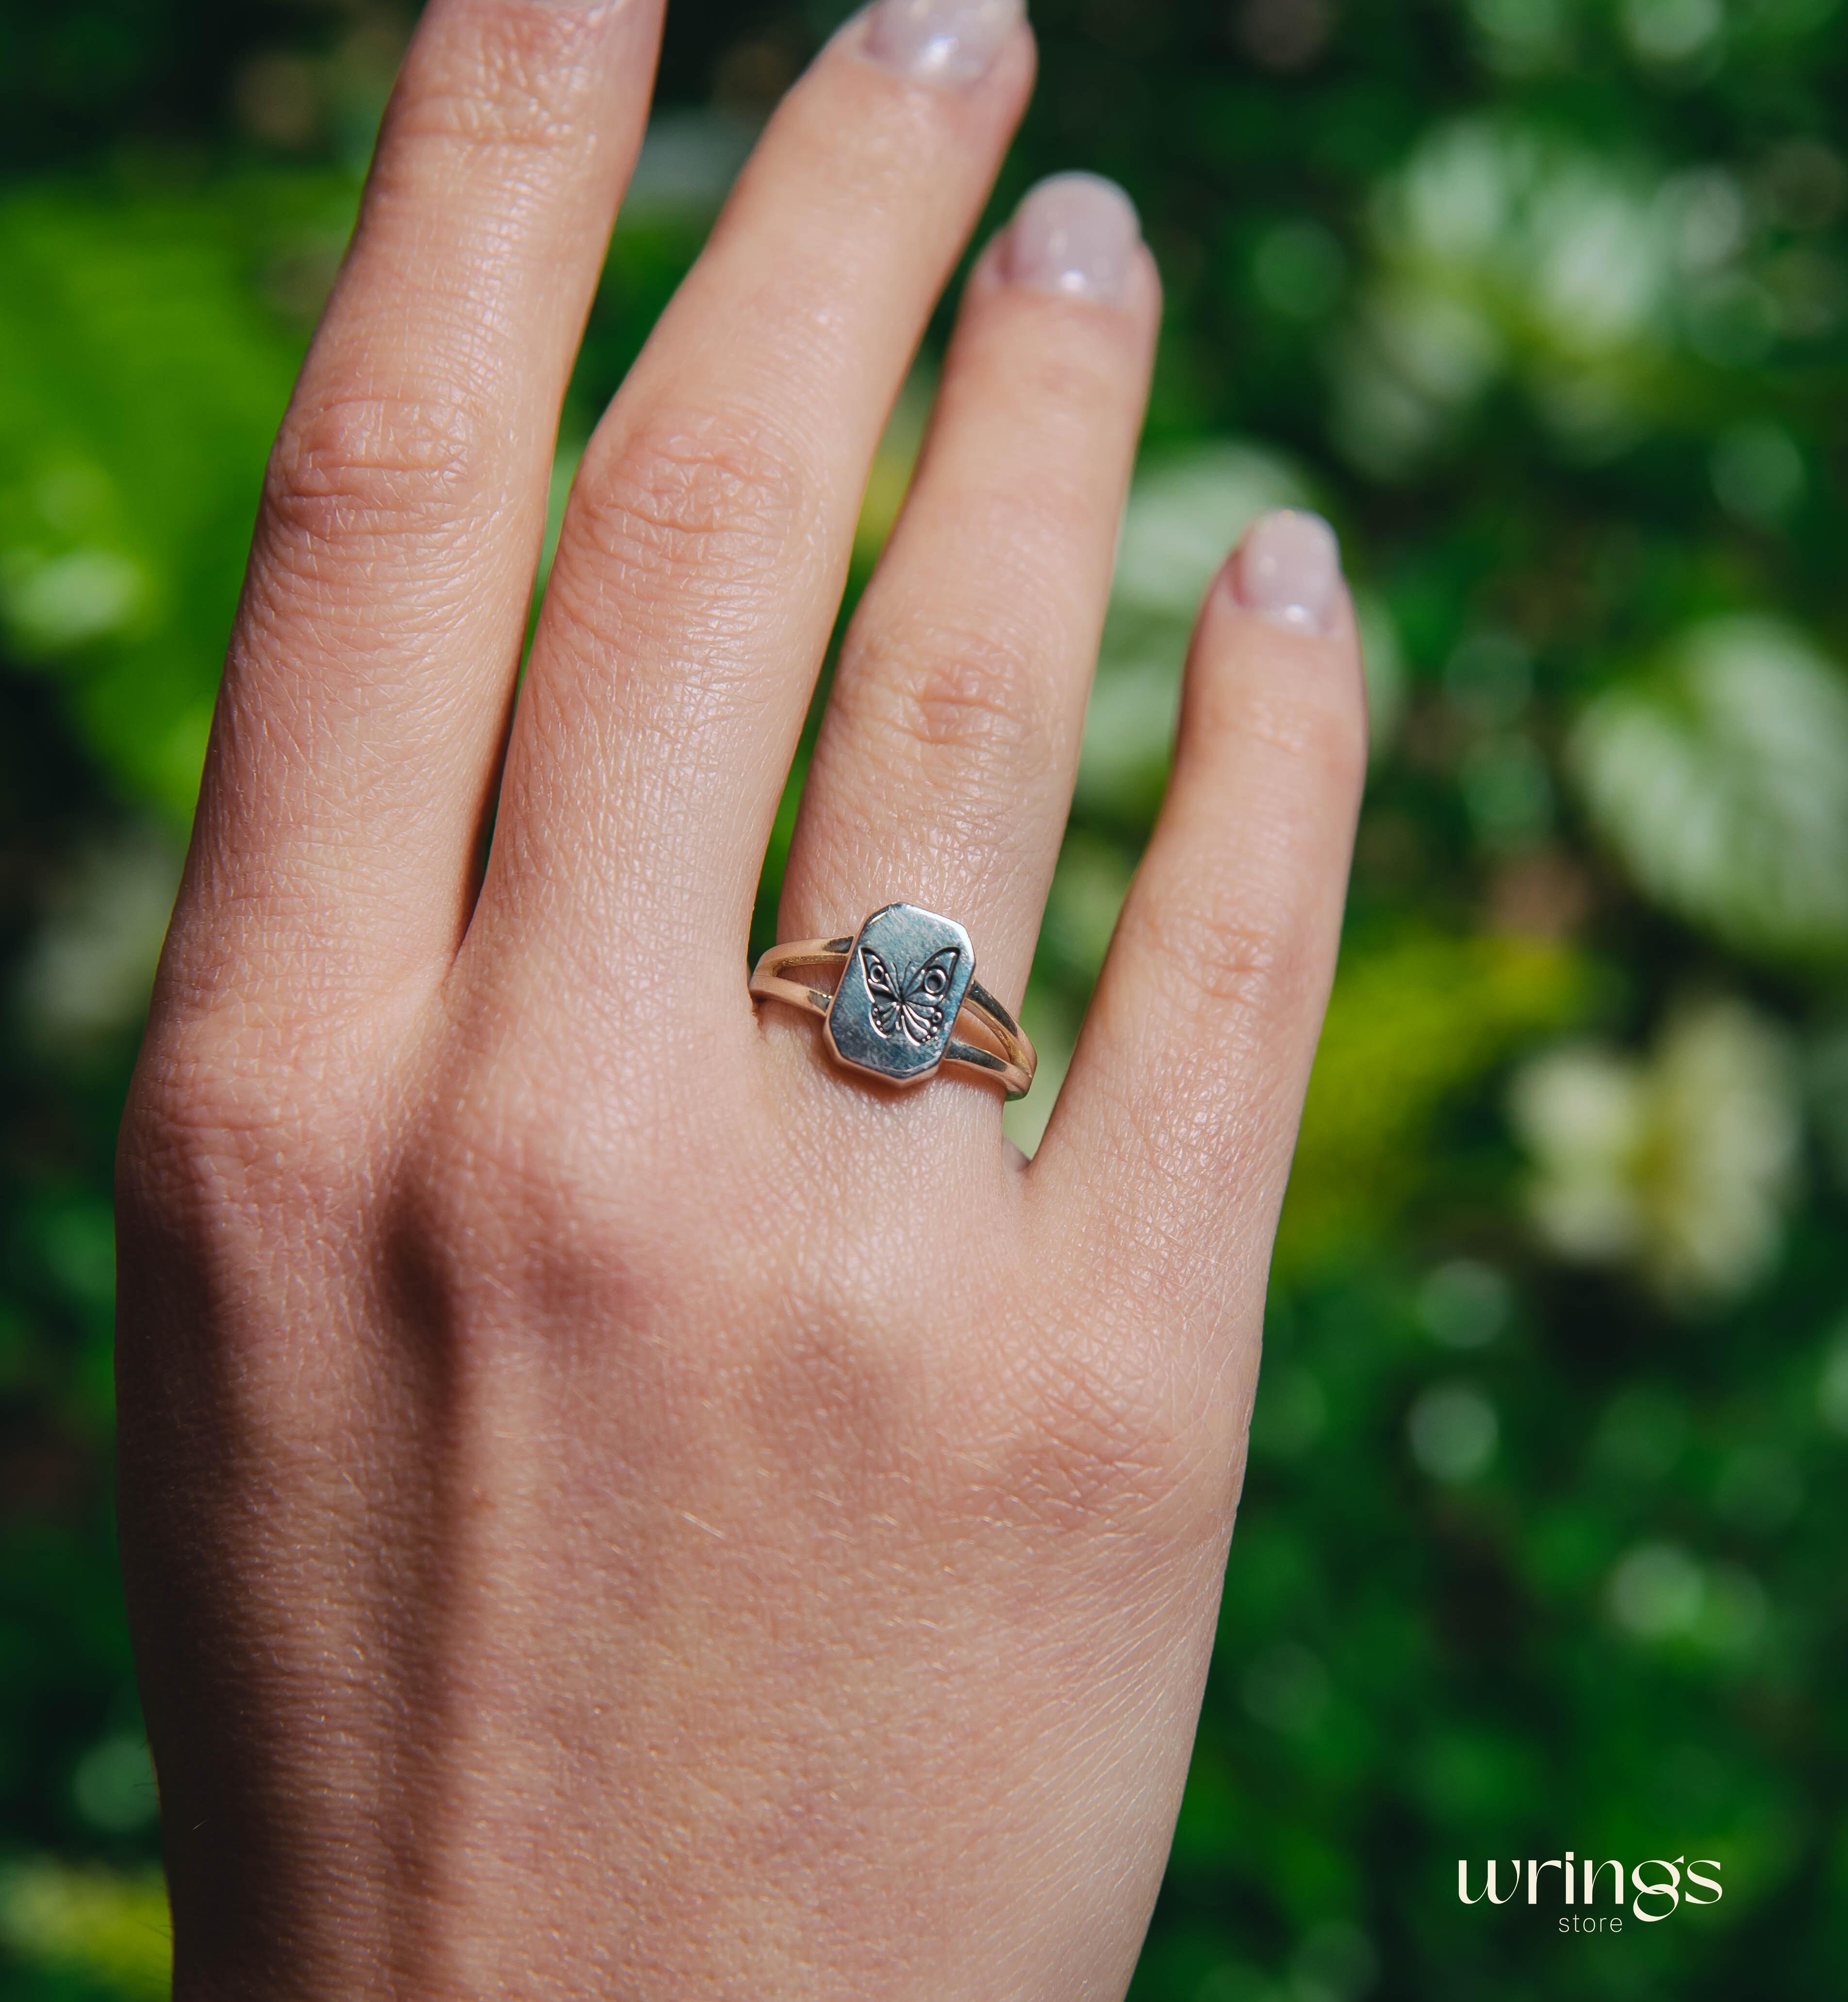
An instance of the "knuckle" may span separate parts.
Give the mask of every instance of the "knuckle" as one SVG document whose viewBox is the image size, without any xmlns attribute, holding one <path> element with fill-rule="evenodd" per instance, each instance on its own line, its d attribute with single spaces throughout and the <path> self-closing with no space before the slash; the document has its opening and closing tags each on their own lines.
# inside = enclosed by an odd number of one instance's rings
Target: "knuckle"
<svg viewBox="0 0 1848 2002">
<path fill-rule="evenodd" d="M 466 1062 L 448 1069 L 428 1093 L 404 1153 L 398 1199 L 402 1216 L 436 1243 L 494 1249 L 498 1257 L 512 1244 L 541 1242 L 583 1211 L 582 1191 L 572 1171 L 569 1139 L 556 1120 L 546 1119 L 525 1071 L 510 1065 Z"/>
<path fill-rule="evenodd" d="M 920 619 L 882 631 L 855 679 L 875 694 L 887 730 L 907 748 L 954 752 L 959 769 L 972 756 L 980 761 L 1010 762 L 1040 736 L 1046 719 L 1045 680 L 1032 644 L 1022 636 L 998 629 L 978 633 Z"/>
<path fill-rule="evenodd" d="M 245 1072 L 228 1072 L 190 1041 L 164 1048 L 152 1041 L 143 1053 L 123 1125 L 117 1171 L 117 1192 L 125 1209 L 175 1221 L 192 1216 L 215 1201 L 240 1174 L 253 1153 L 252 1141 L 266 1124 L 265 1111 L 253 1077 Z"/>
<path fill-rule="evenodd" d="M 376 1086 L 358 1082 L 373 1076 L 371 1054 L 358 1048 L 307 1049 L 308 1035 L 299 1023 L 292 1057 L 278 1055 L 279 1029 L 229 1003 L 168 1032 L 152 1032 L 140 1061 L 124 1124 L 118 1167 L 118 1190 L 125 1212 L 168 1233 L 208 1242 L 257 1241 L 306 1208 L 330 1216 L 362 1202 L 379 1118 Z M 328 1073 L 351 1079 L 351 1088 L 324 1090 L 310 1081 Z"/>
<path fill-rule="evenodd" d="M 393 1202 L 396 1235 L 421 1247 L 430 1268 L 449 1272 L 443 1291 L 465 1294 L 469 1270 L 500 1271 L 545 1324 L 550 1303 L 570 1296 L 590 1299 L 638 1272 L 652 1271 L 665 1282 L 684 1241 L 659 1220 L 683 1214 L 672 1198 L 680 1194 L 665 1148 L 645 1154 L 616 1112 L 602 1118 L 559 1119 L 561 1067 L 540 1036 L 521 1054 L 449 1052 L 418 1091 L 397 1160 Z"/>
<path fill-rule="evenodd" d="M 588 453 L 577 478 L 568 532 L 588 541 L 607 588 L 619 597 L 655 596 L 690 581 L 709 580 L 724 584 L 773 572 L 798 535 L 808 509 L 807 487 L 795 455 L 767 424 L 734 412 L 662 417 Z"/>
<path fill-rule="evenodd" d="M 1202 893 L 1186 899 L 1130 899 L 1123 916 L 1125 950 L 1160 967 L 1165 989 L 1186 1008 L 1221 1020 L 1228 1015 L 1263 1022 L 1287 1002 L 1300 972 L 1289 950 L 1282 917 L 1252 903 L 1243 883 L 1204 885 Z"/>
<path fill-rule="evenodd" d="M 446 539 L 491 503 L 494 490 L 486 425 L 464 398 L 342 397 L 311 404 L 286 420 L 271 459 L 264 491 L 263 518 L 270 536 L 308 553 L 320 547 Z"/>
<path fill-rule="evenodd" d="M 624 1243 L 590 1201 L 588 1180 L 575 1173 L 564 1148 L 539 1127 L 480 1106 L 467 1111 L 428 1110 L 411 1125 L 377 1205 L 376 1262 L 385 1295 L 452 1362 L 520 1348 L 555 1362 L 578 1326 L 620 1324 L 626 1299 Z"/>
</svg>

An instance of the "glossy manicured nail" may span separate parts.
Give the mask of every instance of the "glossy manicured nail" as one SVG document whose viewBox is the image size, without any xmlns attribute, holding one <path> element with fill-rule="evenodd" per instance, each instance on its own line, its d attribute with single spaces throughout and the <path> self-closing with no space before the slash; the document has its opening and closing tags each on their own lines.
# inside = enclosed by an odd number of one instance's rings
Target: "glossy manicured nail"
<svg viewBox="0 0 1848 2002">
<path fill-rule="evenodd" d="M 1100 301 L 1117 301 L 1124 296 L 1141 232 L 1136 211 L 1127 195 L 1114 183 L 1092 174 L 1073 172 L 1043 180 L 1024 198 L 1010 227 L 1003 268 L 1011 281 L 1045 290 Z"/>
<path fill-rule="evenodd" d="M 1321 516 L 1303 510 L 1280 509 L 1260 516 L 1247 531 L 1228 569 L 1233 595 L 1244 608 L 1277 624 L 1308 633 L 1326 634 L 1333 630 L 1341 588 L 1340 550 L 1333 530 Z"/>
<path fill-rule="evenodd" d="M 952 86 L 971 83 L 983 75 L 1025 15 L 1023 0 L 880 0 L 872 13 L 865 47 L 876 60 L 915 80 Z"/>
</svg>

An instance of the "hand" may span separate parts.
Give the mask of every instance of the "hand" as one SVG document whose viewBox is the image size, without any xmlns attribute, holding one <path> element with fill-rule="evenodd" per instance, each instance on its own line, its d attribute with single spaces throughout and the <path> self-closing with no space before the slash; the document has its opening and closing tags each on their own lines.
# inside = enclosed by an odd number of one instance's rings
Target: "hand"
<svg viewBox="0 0 1848 2002">
<path fill-rule="evenodd" d="M 1121 1993 L 1158 1885 L 1187 1760 L 1241 1470 L 1271 1234 L 1336 944 L 1364 729 L 1353 622 L 1326 528 L 1301 515 L 1262 522 L 1209 595 L 1193 650 L 1172 789 L 1043 1146 L 1029 1167 L 1000 1139 L 998 1093 L 965 1074 L 894 1092 L 833 1066 L 810 1018 L 746 998 L 747 920 L 774 813 L 841 591 L 861 489 L 883 419 L 1028 95 L 1033 54 L 1011 0 L 893 0 L 842 30 L 771 121 L 707 249 L 599 427 L 577 477 L 526 682 L 507 733 L 561 396 L 647 105 L 659 0 L 430 0 L 387 119 L 357 236 L 276 447 L 173 931 L 122 1146 L 123 1547 L 167 1837 L 180 1998 L 1071 1998 Z M 914 491 L 847 640 L 786 872 L 781 936 L 837 934 L 896 897 L 959 918 L 992 990 L 1018 1003 L 1062 828 L 1158 309 L 1154 265 L 1114 190 L 1072 178 L 1043 185 L 973 270 Z"/>
</svg>

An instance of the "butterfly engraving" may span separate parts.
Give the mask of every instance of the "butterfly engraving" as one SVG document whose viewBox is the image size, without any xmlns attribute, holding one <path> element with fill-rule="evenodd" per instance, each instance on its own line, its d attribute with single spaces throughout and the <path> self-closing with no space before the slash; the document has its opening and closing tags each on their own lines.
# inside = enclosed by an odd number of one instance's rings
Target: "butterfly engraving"
<svg viewBox="0 0 1848 2002">
<path fill-rule="evenodd" d="M 943 1029 L 945 999 L 954 980 L 962 948 L 952 943 L 937 950 L 900 980 L 896 978 L 884 957 L 872 947 L 861 945 L 860 959 L 869 996 L 872 1025 L 880 1036 L 889 1040 L 901 1034 L 912 1045 L 921 1046 L 932 1041 Z"/>
</svg>

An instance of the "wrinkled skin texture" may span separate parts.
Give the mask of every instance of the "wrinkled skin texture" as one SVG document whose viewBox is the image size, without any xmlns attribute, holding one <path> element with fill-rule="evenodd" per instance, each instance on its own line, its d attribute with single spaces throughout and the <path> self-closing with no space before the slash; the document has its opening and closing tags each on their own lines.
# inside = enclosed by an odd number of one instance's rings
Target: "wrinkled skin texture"
<svg viewBox="0 0 1848 2002">
<path fill-rule="evenodd" d="M 1365 731 L 1350 613 L 1294 631 L 1243 609 L 1233 569 L 1211 593 L 1194 643 L 1172 790 L 1044 1143 L 1030 1166 L 1000 1139 L 997 1093 L 966 1076 L 890 1091 L 830 1064 L 812 1020 L 748 1000 L 743 957 L 753 885 L 840 591 L 865 466 L 926 315 L 976 216 L 1031 80 L 1031 38 L 1017 26 L 975 81 L 921 85 L 873 61 L 852 23 L 791 94 L 692 275 L 585 455 L 511 737 L 507 727 L 557 407 L 645 113 L 657 20 L 644 0 L 431 0 L 388 118 L 359 232 L 278 444 L 221 703 L 193 849 L 122 1142 L 122 1545 L 168 1843 L 180 1997 L 1075 1998 L 1121 1995 L 1158 1886 L 1188 1756 L 1241 1473 L 1270 1242 L 1334 950 Z M 783 934 L 828 934 L 899 895 L 962 919 L 995 992 L 1018 1003 L 1062 823 L 1158 309 L 1147 252 L 1107 298 L 1018 282 L 1004 237 L 975 267 L 914 495 L 849 637 L 786 876 Z"/>
</svg>

